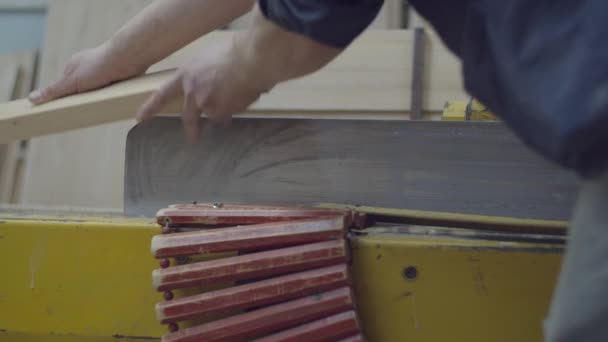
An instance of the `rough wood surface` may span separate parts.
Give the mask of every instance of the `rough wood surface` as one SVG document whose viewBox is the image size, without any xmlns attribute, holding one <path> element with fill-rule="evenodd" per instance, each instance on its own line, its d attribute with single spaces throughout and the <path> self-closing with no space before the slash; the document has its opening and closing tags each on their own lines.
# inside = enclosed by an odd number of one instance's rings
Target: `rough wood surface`
<svg viewBox="0 0 608 342">
<path fill-rule="evenodd" d="M 135 129 L 129 135 L 125 181 L 125 211 L 133 215 L 153 215 L 168 203 L 217 202 L 251 204 L 309 205 L 324 202 L 499 216 L 545 219 L 569 219 L 578 181 L 574 175 L 546 161 L 527 148 L 502 123 L 384 121 L 298 120 L 235 120 L 231 126 L 224 127 L 203 123 L 201 140 L 192 145 L 185 144 L 181 132 L 179 119 L 160 118 Z"/>
<path fill-rule="evenodd" d="M 287 275 L 254 282 L 247 284 L 213 291 L 156 304 L 156 317 L 162 323 L 166 323 L 185 320 L 205 316 L 209 314 L 219 314 L 278 303 L 288 300 L 310 295 L 316 293 L 337 289 L 344 286 L 349 285 L 349 277 L 347 267 L 343 265 L 336 265 Z"/>
<path fill-rule="evenodd" d="M 350 288 L 344 287 L 339 289 L 275 305 L 190 328 L 184 329 L 174 333 L 163 336 L 163 342 L 197 342 L 202 341 L 211 342 L 220 341 L 224 342 L 241 341 L 245 338 L 254 338 L 284 328 L 299 324 L 305 323 L 343 311 L 353 309 L 353 298 Z"/>
<path fill-rule="evenodd" d="M 345 236 L 344 217 L 332 218 L 309 219 L 287 222 L 281 222 L 213 229 L 173 234 L 158 235 L 153 237 L 151 244 L 151 251 L 154 256 L 160 258 L 165 257 L 182 256 L 233 251 L 248 251 L 283 247 L 341 238 Z"/>
<path fill-rule="evenodd" d="M 195 263 L 154 270 L 152 274 L 153 285 L 156 290 L 161 291 L 207 285 L 216 283 L 250 279 L 273 276 L 327 266 L 347 261 L 347 246 L 343 239 L 336 240 L 278 249 Z"/>
<path fill-rule="evenodd" d="M 332 342 L 342 338 L 350 336 L 359 332 L 359 326 L 355 312 L 351 310 L 347 312 L 341 313 L 283 331 L 263 338 L 257 339 L 251 342 L 299 342 L 303 341 L 312 342 Z"/>
</svg>

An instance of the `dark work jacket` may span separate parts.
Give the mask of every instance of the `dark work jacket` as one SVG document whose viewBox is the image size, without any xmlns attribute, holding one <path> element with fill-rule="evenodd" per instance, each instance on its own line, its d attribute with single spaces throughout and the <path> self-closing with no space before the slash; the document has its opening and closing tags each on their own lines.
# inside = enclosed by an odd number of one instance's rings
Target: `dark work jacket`
<svg viewBox="0 0 608 342">
<path fill-rule="evenodd" d="M 465 89 L 499 116 L 526 144 L 545 157 L 586 177 L 593 176 L 605 170 L 608 165 L 608 0 L 410 0 L 411 4 L 431 23 L 449 49 L 462 60 Z M 382 0 L 259 0 L 260 8 L 268 19 L 287 29 L 307 36 L 322 43 L 337 47 L 345 47 L 367 27 L 378 13 Z"/>
</svg>

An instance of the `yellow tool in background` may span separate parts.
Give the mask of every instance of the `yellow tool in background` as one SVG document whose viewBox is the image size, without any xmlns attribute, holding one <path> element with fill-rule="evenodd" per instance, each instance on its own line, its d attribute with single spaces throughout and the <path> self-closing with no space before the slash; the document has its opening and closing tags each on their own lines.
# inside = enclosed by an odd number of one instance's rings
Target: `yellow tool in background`
<svg viewBox="0 0 608 342">
<path fill-rule="evenodd" d="M 497 121 L 500 119 L 484 105 L 476 99 L 470 98 L 468 102 L 462 101 L 449 101 L 445 104 L 442 115 L 442 120 L 447 121 Z"/>
</svg>

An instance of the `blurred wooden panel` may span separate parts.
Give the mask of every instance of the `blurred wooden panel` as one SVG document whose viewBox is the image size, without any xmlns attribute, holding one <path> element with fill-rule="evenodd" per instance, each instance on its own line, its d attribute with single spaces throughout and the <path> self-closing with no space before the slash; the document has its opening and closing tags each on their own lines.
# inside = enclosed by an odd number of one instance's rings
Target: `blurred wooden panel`
<svg viewBox="0 0 608 342">
<path fill-rule="evenodd" d="M 0 55 L 0 101 L 4 101 L 25 96 L 26 96 L 31 89 L 33 80 L 36 58 L 35 52 L 19 52 L 17 53 Z M 20 142 L 15 142 L 8 144 L 0 145 L 0 203 L 14 203 L 18 200 L 22 167 L 22 146 Z"/>
<path fill-rule="evenodd" d="M 22 203 L 28 205 L 63 205 L 67 206 L 118 209 L 122 208 L 122 172 L 124 165 L 125 135 L 135 122 L 128 120 L 60 134 L 32 139 L 28 150 L 27 163 L 23 180 Z M 60 76 L 67 61 L 75 53 L 85 48 L 94 47 L 108 38 L 129 19 L 152 1 L 146 0 L 110 0 L 104 1 L 82 0 L 50 0 L 48 13 L 46 39 L 42 54 L 39 81 L 40 86 L 48 84 Z"/>
</svg>

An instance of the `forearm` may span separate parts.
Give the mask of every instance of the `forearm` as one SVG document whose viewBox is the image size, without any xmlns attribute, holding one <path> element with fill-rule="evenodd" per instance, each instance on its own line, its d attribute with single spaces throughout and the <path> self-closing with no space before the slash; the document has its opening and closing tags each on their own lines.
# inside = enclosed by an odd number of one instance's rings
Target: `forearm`
<svg viewBox="0 0 608 342">
<path fill-rule="evenodd" d="M 266 90 L 271 88 L 277 83 L 302 76 L 313 72 L 323 67 L 341 53 L 341 49 L 322 44 L 302 35 L 288 31 L 266 19 L 259 9 L 255 7 L 253 25 L 249 30 L 238 33 L 235 37 L 233 51 L 236 65 L 242 74 L 250 79 L 249 83 L 254 82 L 256 86 Z"/>
<path fill-rule="evenodd" d="M 125 73 L 132 73 L 142 72 L 150 66 L 201 36 L 226 24 L 249 11 L 254 4 L 254 0 L 156 0 L 126 24 L 105 44 L 108 57 L 116 60 Z"/>
</svg>

